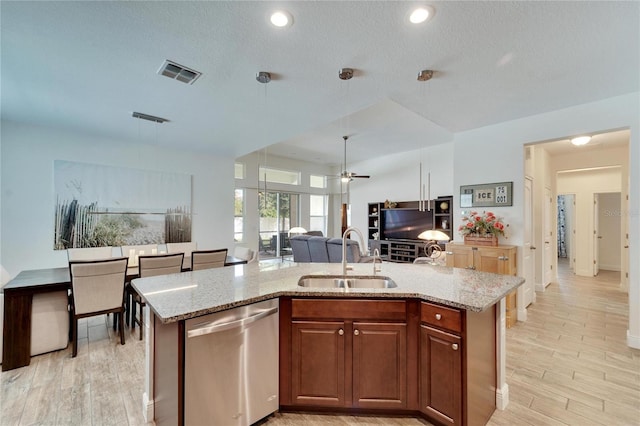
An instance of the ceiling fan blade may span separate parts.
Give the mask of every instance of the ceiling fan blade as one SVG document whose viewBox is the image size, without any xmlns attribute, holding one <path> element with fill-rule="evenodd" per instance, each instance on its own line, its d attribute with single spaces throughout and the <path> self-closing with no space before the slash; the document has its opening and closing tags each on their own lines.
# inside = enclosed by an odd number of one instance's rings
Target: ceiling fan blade
<svg viewBox="0 0 640 426">
<path fill-rule="evenodd" d="M 365 178 L 367 179 L 371 177 L 368 175 L 360 175 L 352 173 L 351 176 L 351 178 Z"/>
</svg>

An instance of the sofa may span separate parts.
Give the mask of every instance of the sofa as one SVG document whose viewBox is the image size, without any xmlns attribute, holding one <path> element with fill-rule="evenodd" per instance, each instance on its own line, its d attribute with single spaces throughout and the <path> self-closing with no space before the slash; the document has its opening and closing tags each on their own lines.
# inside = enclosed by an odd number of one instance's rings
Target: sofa
<svg viewBox="0 0 640 426">
<path fill-rule="evenodd" d="M 311 262 L 320 263 L 338 263 L 342 262 L 342 239 L 338 238 L 331 238 L 309 235 L 297 235 L 290 238 L 293 255 L 293 261 L 307 263 Z M 360 250 L 358 242 L 347 238 L 347 263 L 366 263 L 374 261 L 371 256 L 362 256 Z"/>
</svg>

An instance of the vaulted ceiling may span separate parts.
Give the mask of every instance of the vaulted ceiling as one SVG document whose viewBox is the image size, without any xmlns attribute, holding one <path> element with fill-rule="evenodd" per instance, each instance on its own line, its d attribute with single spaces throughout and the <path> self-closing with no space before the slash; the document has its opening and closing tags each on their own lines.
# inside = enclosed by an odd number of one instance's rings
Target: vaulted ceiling
<svg viewBox="0 0 640 426">
<path fill-rule="evenodd" d="M 355 161 L 450 141 L 454 133 L 640 90 L 640 2 L 533 2 L 460 1 L 428 2 L 436 9 L 433 18 L 419 26 L 408 22 L 408 13 L 421 2 L 385 1 L 273 1 L 61 2 L 1 1 L 1 119 L 52 126 L 96 136 L 90 140 L 115 140 L 131 143 L 149 143 L 237 157 L 268 146 L 269 153 L 334 165 L 342 160 L 342 135 L 349 134 L 349 158 Z M 166 58 L 203 73 L 192 86 L 157 74 Z M 269 23 L 268 16 L 276 9 L 286 9 L 293 17 L 293 25 L 278 30 Z M 168 123 L 158 124 L 132 118 L 135 111 L 166 118 Z M 431 81 L 419 82 L 416 77 L 423 68 L 436 71 Z M 266 85 L 255 81 L 258 70 L 270 72 L 273 80 Z M 346 66 L 355 69 L 352 80 L 339 80 L 338 71 Z"/>
</svg>

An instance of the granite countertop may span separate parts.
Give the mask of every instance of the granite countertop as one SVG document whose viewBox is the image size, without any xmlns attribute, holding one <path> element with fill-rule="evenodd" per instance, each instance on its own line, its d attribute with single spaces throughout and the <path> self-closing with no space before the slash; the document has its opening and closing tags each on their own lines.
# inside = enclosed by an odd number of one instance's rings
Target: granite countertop
<svg viewBox="0 0 640 426">
<path fill-rule="evenodd" d="M 348 288 L 310 288 L 297 286 L 299 278 L 305 275 L 341 275 L 343 266 L 339 263 L 301 263 L 287 262 L 272 264 L 261 264 L 257 263 L 145 278 L 134 279 L 131 284 L 146 299 L 147 304 L 163 323 L 170 323 L 282 296 L 360 298 L 415 298 L 476 312 L 486 310 L 524 282 L 524 278 L 480 272 L 470 270 L 425 264 L 382 263 L 379 275 L 391 278 L 397 284 L 397 288 Z M 373 263 L 363 264 L 349 264 L 354 267 L 347 275 L 372 275 Z"/>
</svg>

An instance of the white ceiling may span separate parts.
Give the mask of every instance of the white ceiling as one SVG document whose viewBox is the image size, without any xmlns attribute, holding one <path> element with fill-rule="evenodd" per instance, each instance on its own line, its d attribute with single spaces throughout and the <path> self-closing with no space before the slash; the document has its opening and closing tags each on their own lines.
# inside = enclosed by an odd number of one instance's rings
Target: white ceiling
<svg viewBox="0 0 640 426">
<path fill-rule="evenodd" d="M 461 1 L 429 2 L 437 9 L 434 18 L 424 25 L 408 25 L 407 14 L 418 2 L 387 1 L 205 2 L 59 2 L 1 1 L 2 119 L 59 127 L 132 143 L 145 142 L 238 157 L 269 145 L 268 153 L 333 165 L 342 162 L 342 134 L 349 134 L 349 162 L 451 141 L 453 133 L 640 90 L 640 2 Z M 166 58 L 204 73 L 192 86 L 158 75 L 156 71 Z M 294 25 L 279 30 L 268 24 L 268 14 L 278 6 L 293 14 Z M 133 110 L 166 118 L 171 122 L 157 125 L 130 117 Z M 415 79 L 420 69 L 435 69 L 434 79 L 423 84 Z M 337 71 L 346 66 L 356 70 L 353 80 L 340 81 Z M 275 79 L 265 85 L 254 80 L 257 71 L 269 71 Z"/>
<path fill-rule="evenodd" d="M 592 135 L 592 137 L 588 144 L 580 146 L 576 146 L 571 143 L 570 139 L 563 139 L 535 144 L 538 147 L 544 148 L 551 156 L 555 156 L 587 152 L 594 155 L 598 155 L 597 152 L 603 149 L 616 148 L 627 148 L 630 138 L 630 130 L 621 130 Z"/>
</svg>

